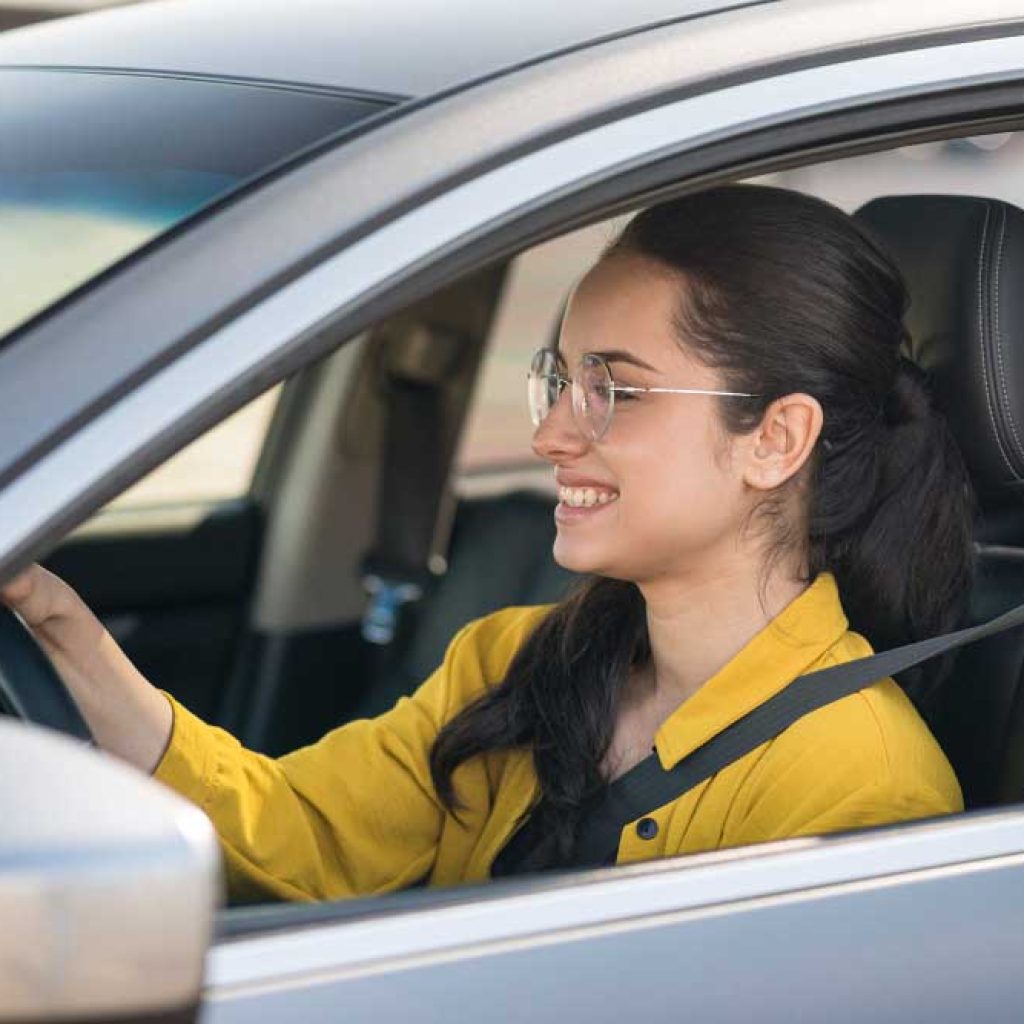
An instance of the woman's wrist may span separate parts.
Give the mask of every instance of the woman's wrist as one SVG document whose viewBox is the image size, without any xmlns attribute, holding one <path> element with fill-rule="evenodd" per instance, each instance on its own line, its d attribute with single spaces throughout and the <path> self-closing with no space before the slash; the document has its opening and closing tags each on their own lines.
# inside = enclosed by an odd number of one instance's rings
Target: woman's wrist
<svg viewBox="0 0 1024 1024">
<path fill-rule="evenodd" d="M 163 756 L 169 741 L 173 724 L 173 713 L 167 699 L 138 670 L 105 628 L 98 639 L 94 654 L 74 672 L 62 673 L 99 746 L 109 753 L 128 762 L 150 774 Z"/>
</svg>

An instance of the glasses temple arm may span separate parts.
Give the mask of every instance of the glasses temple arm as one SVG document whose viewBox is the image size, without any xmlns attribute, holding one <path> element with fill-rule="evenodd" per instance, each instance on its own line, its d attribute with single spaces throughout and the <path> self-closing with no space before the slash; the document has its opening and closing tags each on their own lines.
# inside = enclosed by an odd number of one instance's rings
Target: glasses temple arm
<svg viewBox="0 0 1024 1024">
<path fill-rule="evenodd" d="M 663 393 L 711 395 L 731 397 L 745 397 L 752 398 L 763 397 L 759 394 L 745 393 L 715 390 L 647 387 L 612 384 L 612 391 L 632 393 Z"/>
</svg>

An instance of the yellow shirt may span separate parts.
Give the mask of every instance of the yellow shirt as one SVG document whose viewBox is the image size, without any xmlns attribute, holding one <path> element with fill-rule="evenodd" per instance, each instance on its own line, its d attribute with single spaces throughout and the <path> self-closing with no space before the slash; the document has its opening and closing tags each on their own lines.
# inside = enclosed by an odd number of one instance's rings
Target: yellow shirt
<svg viewBox="0 0 1024 1024">
<path fill-rule="evenodd" d="M 529 752 L 523 748 L 483 755 L 459 766 L 453 780 L 465 806 L 458 821 L 438 801 L 429 776 L 429 750 L 441 726 L 487 687 L 500 682 L 516 650 L 549 608 L 508 608 L 467 625 L 455 636 L 440 667 L 413 693 L 377 719 L 348 722 L 311 745 L 274 760 L 245 749 L 226 732 L 203 723 L 170 697 L 174 713 L 173 736 L 154 775 L 196 802 L 211 818 L 222 841 L 231 895 L 239 901 L 265 898 L 330 899 L 395 891 L 427 875 L 434 886 L 488 880 L 491 864 L 536 796 L 537 783 Z M 653 838 L 644 840 L 630 824 L 621 833 L 617 864 L 943 814 L 963 809 L 960 789 L 948 761 L 900 686 L 888 679 L 807 715 L 781 734 L 652 814 L 659 826 Z M 666 770 L 799 675 L 873 653 L 865 638 L 848 630 L 833 576 L 824 573 L 660 725 L 654 745 Z"/>
</svg>

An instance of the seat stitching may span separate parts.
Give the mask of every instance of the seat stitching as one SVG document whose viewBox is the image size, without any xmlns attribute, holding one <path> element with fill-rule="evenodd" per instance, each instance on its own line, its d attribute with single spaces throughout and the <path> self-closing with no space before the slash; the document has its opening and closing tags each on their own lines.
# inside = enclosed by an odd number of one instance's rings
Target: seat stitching
<svg viewBox="0 0 1024 1024">
<path fill-rule="evenodd" d="M 996 345 L 997 367 L 997 377 L 1002 394 L 1007 419 L 1010 424 L 1012 435 L 1016 443 L 1018 455 L 1024 452 L 1024 446 L 1018 433 L 1008 393 L 1003 356 L 1001 324 L 999 313 L 999 289 L 1001 266 L 1004 245 L 1007 213 L 1004 207 L 1002 214 L 999 242 L 998 241 L 994 289 L 994 328 Z M 1014 472 L 1015 479 L 1020 480 L 1020 476 Z"/>
<path fill-rule="evenodd" d="M 977 286 L 978 325 L 982 367 L 982 384 L 991 425 L 998 449 L 1009 472 L 1016 478 L 1016 474 L 1007 456 L 997 429 L 989 386 L 987 364 L 984 328 L 983 274 L 985 246 L 992 205 L 986 203 L 984 220 L 979 252 Z"/>
</svg>

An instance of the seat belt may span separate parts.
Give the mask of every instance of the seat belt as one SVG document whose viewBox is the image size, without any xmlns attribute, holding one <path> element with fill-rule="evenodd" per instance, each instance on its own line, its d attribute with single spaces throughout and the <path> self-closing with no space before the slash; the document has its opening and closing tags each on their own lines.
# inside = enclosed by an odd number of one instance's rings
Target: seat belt
<svg viewBox="0 0 1024 1024">
<path fill-rule="evenodd" d="M 671 802 L 768 741 L 776 737 L 802 717 L 878 682 L 947 652 L 1024 624 L 1024 603 L 987 622 L 798 677 L 782 690 L 689 754 L 670 770 L 663 770 L 656 752 L 611 783 L 591 810 L 582 818 L 569 866 L 592 867 L 615 863 L 622 830 L 630 823 Z M 494 863 L 493 876 L 536 870 L 528 821 L 511 839 Z"/>
<path fill-rule="evenodd" d="M 450 420 L 448 386 L 464 344 L 455 334 L 417 324 L 410 330 L 385 337 L 382 346 L 381 374 L 386 395 L 386 415 L 377 502 L 377 526 L 374 546 L 362 562 L 362 579 L 369 598 L 362 620 L 362 635 L 369 643 L 384 646 L 393 642 L 402 607 L 421 598 L 430 579 L 446 569 L 443 553 L 453 514 L 453 501 L 447 487 L 453 433 Z"/>
</svg>

